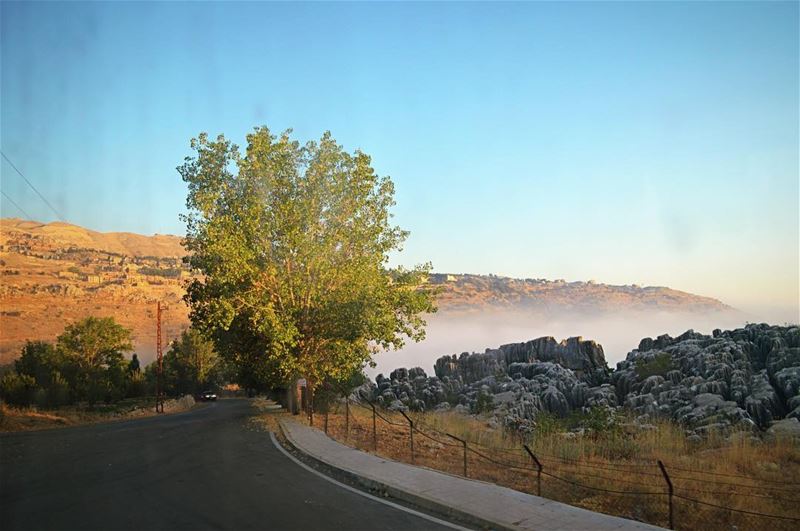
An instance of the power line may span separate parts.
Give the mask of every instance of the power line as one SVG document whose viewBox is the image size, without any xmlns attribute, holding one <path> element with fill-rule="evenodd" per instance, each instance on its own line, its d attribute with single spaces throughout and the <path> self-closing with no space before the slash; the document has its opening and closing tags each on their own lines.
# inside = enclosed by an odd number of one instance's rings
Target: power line
<svg viewBox="0 0 800 531">
<path fill-rule="evenodd" d="M 33 218 L 7 194 L 6 195 L 5 191 L 0 190 L 0 193 L 13 205 L 24 215 L 27 219 L 32 220 Z"/>
<path fill-rule="evenodd" d="M 43 195 L 39 191 L 23 174 L 1 150 L 0 152 L 1 155 L 22 178 L 29 186 L 44 202 L 56 215 L 59 220 L 63 222 L 67 222 L 64 218 Z"/>
</svg>

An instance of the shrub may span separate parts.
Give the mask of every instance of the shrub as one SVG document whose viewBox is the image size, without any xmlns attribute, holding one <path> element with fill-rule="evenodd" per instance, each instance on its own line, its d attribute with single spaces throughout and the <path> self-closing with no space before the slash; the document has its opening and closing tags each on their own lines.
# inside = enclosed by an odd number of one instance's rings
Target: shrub
<svg viewBox="0 0 800 531">
<path fill-rule="evenodd" d="M 557 433 L 563 431 L 563 425 L 561 420 L 551 413 L 541 412 L 536 416 L 535 423 L 536 423 L 535 432 L 536 437 L 546 437 Z"/>
<path fill-rule="evenodd" d="M 69 384 L 66 380 L 60 373 L 56 372 L 52 376 L 51 384 L 47 390 L 47 404 L 51 407 L 58 407 L 66 405 L 70 402 Z"/>
<path fill-rule="evenodd" d="M 129 376 L 127 384 L 126 396 L 129 398 L 135 398 L 145 396 L 147 389 L 145 375 L 140 371 L 129 373 Z"/>
<path fill-rule="evenodd" d="M 35 379 L 31 376 L 18 374 L 15 372 L 9 372 L 0 379 L 0 395 L 7 403 L 17 406 L 27 406 L 33 403 L 36 397 L 36 392 L 37 388 Z"/>
<path fill-rule="evenodd" d="M 583 428 L 591 430 L 593 433 L 598 434 L 614 431 L 617 427 L 615 415 L 612 409 L 598 406 L 594 406 L 584 413 L 581 423 Z"/>
<path fill-rule="evenodd" d="M 477 396 L 474 404 L 472 408 L 472 412 L 476 414 L 489 413 L 494 409 L 494 401 L 492 395 L 483 391 L 480 391 Z"/>
<path fill-rule="evenodd" d="M 641 379 L 645 379 L 651 376 L 657 375 L 663 377 L 668 372 L 674 368 L 674 366 L 671 355 L 665 352 L 662 352 L 647 360 L 643 359 L 637 360 L 635 369 L 637 376 Z"/>
</svg>

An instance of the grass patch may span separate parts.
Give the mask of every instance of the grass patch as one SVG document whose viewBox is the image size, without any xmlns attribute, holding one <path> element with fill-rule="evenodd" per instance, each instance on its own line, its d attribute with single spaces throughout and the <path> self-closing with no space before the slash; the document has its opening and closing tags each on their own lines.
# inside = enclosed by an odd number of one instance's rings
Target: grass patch
<svg viewBox="0 0 800 531">
<path fill-rule="evenodd" d="M 797 485 L 800 477 L 800 446 L 787 439 L 757 442 L 745 434 L 732 440 L 713 435 L 701 443 L 691 444 L 681 427 L 666 421 L 656 421 L 653 429 L 642 430 L 634 427 L 627 418 L 617 418 L 613 429 L 593 430 L 609 422 L 600 412 L 575 419 L 556 419 L 542 415 L 534 432 L 524 439 L 517 434 L 488 426 L 486 418 L 446 412 L 440 413 L 410 414 L 422 433 L 414 433 L 414 464 L 459 475 L 463 474 L 463 446 L 441 433 L 448 433 L 469 441 L 467 459 L 468 477 L 488 481 L 535 495 L 537 486 L 535 467 L 521 444 L 528 444 L 543 464 L 545 474 L 541 481 L 542 496 L 592 510 L 664 526 L 668 524 L 666 486 L 656 461 L 662 459 L 671 475 L 677 494 L 703 502 L 743 510 L 800 519 L 800 490 Z M 401 415 L 385 411 L 380 412 L 385 419 L 377 418 L 374 440 L 371 411 L 352 405 L 348 427 L 343 405 L 333 407 L 327 419 L 327 433 L 347 445 L 400 461 L 412 462 L 408 422 Z M 752 529 L 768 527 L 775 530 L 795 528 L 796 522 L 747 515 L 675 498 L 675 524 L 678 529 Z M 564 431 L 567 425 L 577 423 L 588 429 L 583 436 Z M 324 414 L 315 418 L 316 428 L 325 429 Z"/>
<path fill-rule="evenodd" d="M 92 407 L 85 405 L 67 406 L 55 409 L 41 409 L 34 406 L 21 408 L 9 406 L 0 400 L 0 432 L 27 431 L 88 424 L 144 417 L 156 415 L 155 408 L 155 399 L 151 397 L 141 397 L 122 400 L 111 404 L 97 404 Z M 169 401 L 164 405 L 168 413 L 182 411 L 174 401 Z M 174 407 L 167 407 L 168 403 Z"/>
</svg>

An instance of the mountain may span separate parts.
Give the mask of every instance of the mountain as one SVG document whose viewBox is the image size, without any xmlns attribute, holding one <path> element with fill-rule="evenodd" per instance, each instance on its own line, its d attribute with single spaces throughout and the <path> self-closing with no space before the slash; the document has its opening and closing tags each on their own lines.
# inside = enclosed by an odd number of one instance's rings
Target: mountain
<svg viewBox="0 0 800 531">
<path fill-rule="evenodd" d="M 133 330 L 136 349 L 146 361 L 154 356 L 156 331 L 155 314 L 158 300 L 166 306 L 162 326 L 165 344 L 188 326 L 188 310 L 182 299 L 185 282 L 193 276 L 181 260 L 185 254 L 180 237 L 168 235 L 148 236 L 123 232 L 102 233 L 66 223 L 41 223 L 5 217 L 0 223 L 0 363 L 7 363 L 16 357 L 26 339 L 54 340 L 66 325 L 88 315 L 111 316 Z M 497 310 L 511 309 L 538 315 L 584 312 L 611 313 L 626 310 L 693 313 L 726 312 L 733 310 L 719 301 L 663 287 L 615 286 L 592 282 L 566 282 L 562 280 L 516 279 L 488 275 L 452 274 L 433 274 L 428 281 L 439 289 L 440 314 L 453 316 Z"/>
<path fill-rule="evenodd" d="M 539 313 L 586 312 L 606 312 L 624 310 L 634 311 L 699 312 L 728 312 L 734 309 L 718 300 L 664 287 L 642 287 L 635 285 L 611 285 L 594 282 L 536 279 L 516 279 L 491 275 L 453 274 L 434 274 L 430 276 L 430 283 L 440 284 L 442 291 L 437 299 L 441 310 L 458 311 L 484 310 L 488 308 L 516 308 Z"/>
</svg>

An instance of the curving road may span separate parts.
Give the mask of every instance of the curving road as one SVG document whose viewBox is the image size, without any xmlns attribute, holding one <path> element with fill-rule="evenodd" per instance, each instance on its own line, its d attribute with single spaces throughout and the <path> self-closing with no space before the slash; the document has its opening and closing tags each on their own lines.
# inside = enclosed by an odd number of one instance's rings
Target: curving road
<svg viewBox="0 0 800 531">
<path fill-rule="evenodd" d="M 337 529 L 402 530 L 415 529 L 445 529 L 449 528 L 342 488 L 300 467 L 273 446 L 267 434 L 250 427 L 246 418 L 253 413 L 247 400 L 225 400 L 182 414 L 74 428 L 0 435 L 0 526 L 4 531 L 44 529 L 60 530 L 247 529 Z"/>
</svg>

